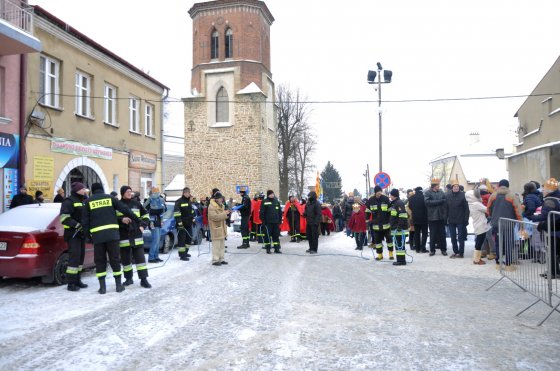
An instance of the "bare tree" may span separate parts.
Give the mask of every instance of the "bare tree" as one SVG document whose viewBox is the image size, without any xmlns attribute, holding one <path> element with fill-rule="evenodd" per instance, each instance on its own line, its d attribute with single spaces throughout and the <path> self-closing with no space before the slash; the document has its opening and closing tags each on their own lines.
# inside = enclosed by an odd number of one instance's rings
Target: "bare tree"
<svg viewBox="0 0 560 371">
<path fill-rule="evenodd" d="M 314 169 L 314 165 L 311 163 L 310 158 L 315 149 L 316 142 L 314 137 L 311 132 L 303 132 L 301 136 L 298 139 L 296 145 L 296 150 L 294 154 L 294 175 L 295 181 L 294 188 L 296 195 L 300 198 L 304 193 L 305 181 L 309 172 Z"/>
<path fill-rule="evenodd" d="M 297 164 L 301 164 L 301 160 L 296 159 L 297 147 L 303 145 L 304 141 L 309 145 L 309 139 L 301 140 L 303 134 L 308 133 L 309 129 L 308 118 L 310 111 L 309 107 L 305 102 L 305 98 L 302 97 L 299 90 L 292 91 L 286 85 L 279 85 L 277 92 L 277 107 L 278 133 L 279 170 L 280 186 L 279 195 L 282 200 L 287 200 L 289 191 L 294 189 L 301 180 L 298 172 L 296 172 Z M 304 163 L 305 167 L 309 165 Z"/>
</svg>

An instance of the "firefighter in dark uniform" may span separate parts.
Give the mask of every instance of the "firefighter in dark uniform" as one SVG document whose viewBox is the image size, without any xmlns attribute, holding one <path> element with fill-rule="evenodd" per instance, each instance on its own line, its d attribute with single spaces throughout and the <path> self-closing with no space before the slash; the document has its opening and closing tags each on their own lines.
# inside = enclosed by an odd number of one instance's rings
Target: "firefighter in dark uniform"
<svg viewBox="0 0 560 371">
<path fill-rule="evenodd" d="M 388 197 L 384 195 L 380 186 L 375 186 L 373 196 L 369 198 L 366 204 L 366 220 L 367 218 L 367 214 L 371 215 L 371 222 L 373 226 L 374 242 L 377 255 L 376 260 L 383 260 L 383 241 L 385 239 L 389 253 L 389 257 L 392 261 L 394 259 L 393 250 L 393 242 L 391 233 L 390 216 L 390 212 L 389 207 L 390 201 Z"/>
<path fill-rule="evenodd" d="M 391 215 L 390 220 L 392 234 L 394 237 L 394 241 L 396 249 L 396 260 L 392 265 L 406 265 L 406 248 L 405 243 L 408 232 L 409 225 L 408 224 L 408 214 L 406 210 L 404 202 L 400 198 L 399 190 L 395 188 L 390 191 L 390 211 Z"/>
<path fill-rule="evenodd" d="M 174 211 L 174 216 L 178 231 L 178 251 L 180 260 L 189 261 L 190 254 L 188 253 L 190 244 L 192 243 L 192 226 L 195 215 L 193 210 L 191 197 L 190 188 L 186 187 L 183 190 L 182 196 L 175 202 Z"/>
<path fill-rule="evenodd" d="M 274 248 L 274 253 L 281 253 L 280 248 L 279 235 L 280 237 L 280 225 L 282 221 L 282 212 L 280 203 L 272 190 L 267 190 L 267 198 L 262 203 L 260 211 L 260 218 L 262 221 L 262 233 L 264 233 L 264 246 L 269 255 L 271 252 L 271 247 Z"/>
<path fill-rule="evenodd" d="M 132 258 L 134 258 L 138 276 L 141 281 L 141 286 L 145 288 L 152 288 L 147 279 L 148 273 L 144 251 L 143 230 L 148 227 L 150 223 L 149 214 L 140 202 L 133 198 L 133 193 L 131 187 L 125 185 L 120 188 L 121 202 L 127 206 L 140 220 L 140 225 L 126 217 L 119 211 L 117 211 L 117 217 L 119 224 L 120 243 L 119 241 L 121 259 L 125 280 L 124 285 L 127 286 L 133 284 L 133 275 Z"/>
<path fill-rule="evenodd" d="M 249 240 L 250 242 L 249 225 L 249 219 L 251 215 L 252 207 L 252 203 L 250 198 L 247 194 L 247 188 L 240 188 L 240 194 L 242 197 L 241 203 L 241 207 L 239 210 L 241 217 L 241 226 L 240 226 L 242 238 L 242 244 L 236 248 L 240 249 L 246 249 L 250 247 Z"/>
<path fill-rule="evenodd" d="M 121 283 L 122 274 L 120 262 L 119 241 L 119 227 L 116 212 L 119 211 L 137 223 L 141 221 L 122 203 L 115 198 L 105 193 L 102 184 L 98 183 L 93 183 L 91 189 L 92 195 L 85 204 L 82 216 L 82 223 L 85 235 L 90 235 L 94 244 L 94 260 L 96 267 L 96 276 L 98 277 L 100 287 L 98 291 L 101 295 L 106 293 L 106 282 L 107 254 L 109 257 L 109 263 L 113 271 L 113 276 L 115 280 L 117 292 L 122 292 L 126 288 Z"/>
<path fill-rule="evenodd" d="M 68 245 L 69 256 L 68 265 L 66 271 L 68 284 L 67 289 L 70 291 L 77 291 L 81 288 L 86 288 L 89 286 L 81 281 L 81 273 L 85 256 L 85 238 L 82 226 L 82 210 L 84 202 L 84 198 L 87 192 L 86 186 L 79 182 L 74 182 L 71 186 L 71 195 L 62 201 L 60 212 L 60 221 L 64 229 L 64 239 Z"/>
</svg>

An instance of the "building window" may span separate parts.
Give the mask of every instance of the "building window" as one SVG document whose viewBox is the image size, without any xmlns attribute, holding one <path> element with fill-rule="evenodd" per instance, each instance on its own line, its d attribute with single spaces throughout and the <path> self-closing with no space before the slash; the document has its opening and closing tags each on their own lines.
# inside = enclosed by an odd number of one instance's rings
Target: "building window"
<svg viewBox="0 0 560 371">
<path fill-rule="evenodd" d="M 233 58 L 233 31 L 229 28 L 228 28 L 225 34 L 225 58 Z"/>
<path fill-rule="evenodd" d="M 140 103 L 138 98 L 134 97 L 130 97 L 129 100 L 129 109 L 130 123 L 129 130 L 132 132 L 138 133 L 140 132 L 139 127 L 139 107 Z"/>
<path fill-rule="evenodd" d="M 211 59 L 217 59 L 219 56 L 219 36 L 218 31 L 214 30 L 211 35 Z"/>
<path fill-rule="evenodd" d="M 60 77 L 60 62 L 45 56 L 40 56 L 40 90 L 41 96 L 39 100 L 42 104 L 56 108 L 60 107 L 59 95 L 60 87 L 59 89 Z"/>
<path fill-rule="evenodd" d="M 145 135 L 147 136 L 154 137 L 154 121 L 153 117 L 154 113 L 154 106 L 151 104 L 146 103 L 145 108 Z"/>
<path fill-rule="evenodd" d="M 75 76 L 75 83 L 76 93 L 75 93 L 76 114 L 86 117 L 91 117 L 91 102 L 90 98 L 91 86 L 91 77 L 83 73 L 78 71 Z"/>
<path fill-rule="evenodd" d="M 229 100 L 227 92 L 222 86 L 218 92 L 216 98 L 216 123 L 225 122 L 229 122 Z"/>
<path fill-rule="evenodd" d="M 117 90 L 115 87 L 105 83 L 104 90 L 104 122 L 113 125 L 117 125 L 116 109 L 117 101 Z"/>
</svg>

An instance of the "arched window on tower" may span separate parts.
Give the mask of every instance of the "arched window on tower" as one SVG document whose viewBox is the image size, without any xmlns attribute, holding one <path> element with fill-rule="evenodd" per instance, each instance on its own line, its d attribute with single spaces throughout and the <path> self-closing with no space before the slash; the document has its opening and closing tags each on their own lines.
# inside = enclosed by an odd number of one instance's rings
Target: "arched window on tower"
<svg viewBox="0 0 560 371">
<path fill-rule="evenodd" d="M 214 30 L 211 35 L 211 59 L 217 59 L 219 56 L 219 34 L 217 30 Z"/>
<path fill-rule="evenodd" d="M 225 58 L 233 58 L 233 32 L 231 28 L 226 29 L 225 38 Z"/>
<path fill-rule="evenodd" d="M 216 98 L 216 123 L 225 122 L 229 122 L 229 98 L 226 90 L 222 86 L 218 91 Z"/>
</svg>

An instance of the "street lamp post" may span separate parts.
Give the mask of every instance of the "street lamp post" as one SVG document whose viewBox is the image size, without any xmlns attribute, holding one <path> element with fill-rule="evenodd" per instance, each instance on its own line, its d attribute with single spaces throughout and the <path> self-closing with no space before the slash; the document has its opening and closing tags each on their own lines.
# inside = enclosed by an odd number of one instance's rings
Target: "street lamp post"
<svg viewBox="0 0 560 371">
<path fill-rule="evenodd" d="M 368 83 L 373 84 L 377 83 L 378 97 L 378 105 L 379 113 L 378 111 L 379 127 L 379 172 L 382 172 L 382 121 L 381 98 L 381 84 L 387 83 L 391 82 L 392 75 L 392 71 L 388 70 L 383 70 L 381 63 L 377 61 L 377 71 L 368 70 Z M 383 75 L 384 81 L 381 81 L 381 71 L 383 71 Z M 375 81 L 377 76 L 377 82 Z"/>
</svg>

